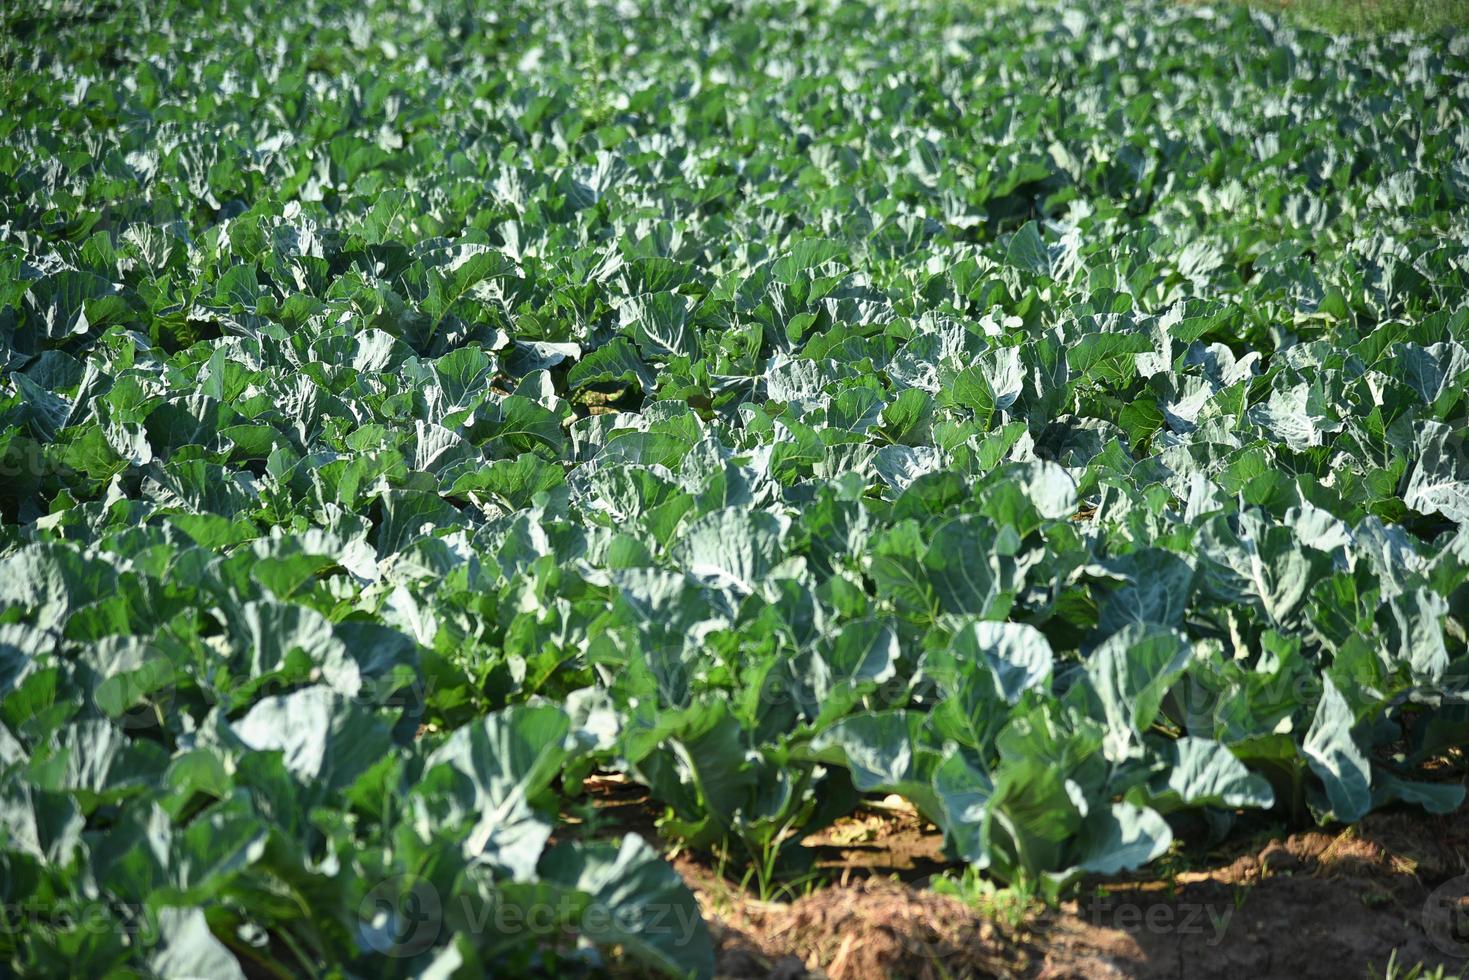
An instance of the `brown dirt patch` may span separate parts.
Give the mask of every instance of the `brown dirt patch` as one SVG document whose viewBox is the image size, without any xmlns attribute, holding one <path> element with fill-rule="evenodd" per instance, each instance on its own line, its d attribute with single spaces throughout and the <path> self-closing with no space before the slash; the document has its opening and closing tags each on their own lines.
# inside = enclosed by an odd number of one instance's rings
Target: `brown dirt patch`
<svg viewBox="0 0 1469 980">
<path fill-rule="evenodd" d="M 871 876 L 871 868 L 853 870 L 841 880 L 790 903 L 754 903 L 686 858 L 678 864 L 714 924 L 720 975 L 733 978 L 865 977 L 937 978 L 941 977 L 1142 978 L 1339 980 L 1382 972 L 1395 949 L 1399 964 L 1443 965 L 1451 975 L 1469 969 L 1469 944 L 1441 946 L 1425 929 L 1424 904 L 1435 887 L 1469 873 L 1469 810 L 1444 818 L 1406 812 L 1375 815 L 1345 832 L 1308 831 L 1244 845 L 1173 873 L 1087 883 L 1080 898 L 1032 915 L 1013 931 L 960 902 L 928 890 L 919 882 Z M 887 837 L 904 840 L 903 817 L 868 813 L 837 825 L 820 839 L 839 842 L 851 835 L 872 838 L 855 844 L 878 850 Z M 905 844 L 885 864 L 900 865 Z M 893 822 L 892 830 L 870 825 Z"/>
<path fill-rule="evenodd" d="M 815 867 L 827 872 L 839 882 L 876 875 L 895 875 L 906 880 L 925 878 L 953 866 L 943 855 L 941 831 L 921 817 L 911 805 L 896 796 L 866 806 L 804 839 L 801 843 L 816 852 Z"/>
<path fill-rule="evenodd" d="M 672 860 L 700 900 L 716 941 L 718 975 L 731 978 L 921 978 L 1012 977 L 1047 978 L 1334 979 L 1381 974 L 1395 949 L 1399 965 L 1444 966 L 1450 975 L 1469 970 L 1469 942 L 1450 942 L 1426 929 L 1425 902 L 1440 885 L 1469 896 L 1469 808 L 1443 818 L 1408 810 L 1379 813 L 1346 830 L 1315 830 L 1239 842 L 1183 864 L 1155 866 L 1147 875 L 1086 882 L 1075 899 L 1030 915 L 1013 930 L 964 903 L 926 888 L 928 876 L 955 867 L 944 862 L 938 832 L 904 804 L 893 800 L 874 803 L 802 841 L 816 852 L 815 873 L 788 901 L 762 902 L 720 874 L 708 856 L 680 852 Z M 588 784 L 600 815 L 595 833 L 636 831 L 653 839 L 655 810 L 637 785 L 615 780 Z"/>
<path fill-rule="evenodd" d="M 1021 945 L 965 904 L 908 883 L 882 878 L 865 878 L 820 889 L 787 904 L 730 900 L 719 883 L 709 883 L 697 869 L 680 868 L 693 886 L 714 928 L 717 951 L 717 971 L 720 977 L 790 979 L 817 976 L 846 980 L 891 976 L 935 980 L 1018 975 L 1028 971 L 1030 957 Z"/>
</svg>

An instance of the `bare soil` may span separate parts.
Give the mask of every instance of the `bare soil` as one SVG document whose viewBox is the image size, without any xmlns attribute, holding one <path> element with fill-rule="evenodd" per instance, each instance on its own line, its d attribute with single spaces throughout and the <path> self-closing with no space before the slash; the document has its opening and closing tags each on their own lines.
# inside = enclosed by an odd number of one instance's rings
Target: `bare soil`
<svg viewBox="0 0 1469 980">
<path fill-rule="evenodd" d="M 803 841 L 817 852 L 815 873 L 773 901 L 761 901 L 720 872 L 724 869 L 707 856 L 676 852 L 672 861 L 698 897 L 715 936 L 718 975 L 730 978 L 863 980 L 881 977 L 957 980 L 980 977 L 1071 978 L 1142 978 L 1334 980 L 1380 976 L 1395 949 L 1399 965 L 1444 966 L 1450 975 L 1469 970 L 1469 933 L 1456 934 L 1424 913 L 1431 897 L 1448 898 L 1469 914 L 1469 807 L 1443 818 L 1412 811 L 1378 813 L 1347 830 L 1316 830 L 1248 841 L 1143 875 L 1084 883 L 1078 898 L 1003 921 L 987 911 L 929 889 L 928 878 L 947 869 L 937 830 L 895 798 L 862 810 Z M 588 785 L 610 819 L 597 832 L 653 832 L 656 811 L 633 783 Z"/>
</svg>

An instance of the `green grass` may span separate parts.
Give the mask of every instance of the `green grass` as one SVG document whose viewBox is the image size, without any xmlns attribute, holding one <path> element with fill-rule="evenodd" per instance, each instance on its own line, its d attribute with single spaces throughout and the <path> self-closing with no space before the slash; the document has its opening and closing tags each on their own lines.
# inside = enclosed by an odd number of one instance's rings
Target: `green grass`
<svg viewBox="0 0 1469 980">
<path fill-rule="evenodd" d="M 1445 967 L 1441 964 L 1430 970 L 1423 962 L 1407 967 L 1397 961 L 1397 949 L 1391 953 L 1384 972 L 1379 975 L 1375 969 L 1369 970 L 1369 980 L 1463 980 L 1462 975 L 1447 973 Z"/>
<path fill-rule="evenodd" d="M 1370 34 L 1409 30 L 1425 33 L 1435 33 L 1469 28 L 1469 0 L 1247 0 L 1254 6 L 1276 12 L 1282 12 L 1294 22 L 1336 33 Z"/>
</svg>

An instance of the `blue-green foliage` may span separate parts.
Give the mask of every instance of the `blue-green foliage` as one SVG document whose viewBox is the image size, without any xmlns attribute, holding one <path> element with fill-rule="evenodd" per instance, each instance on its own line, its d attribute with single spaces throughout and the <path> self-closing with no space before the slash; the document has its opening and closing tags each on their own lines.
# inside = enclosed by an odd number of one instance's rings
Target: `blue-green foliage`
<svg viewBox="0 0 1469 980">
<path fill-rule="evenodd" d="M 953 859 L 1053 887 L 1146 864 L 1188 823 L 1224 831 L 1241 812 L 1348 821 L 1396 800 L 1447 812 L 1465 795 L 1452 768 L 1423 769 L 1468 739 L 1469 458 L 1465 443 L 1469 316 L 1469 43 L 1332 39 L 1243 11 L 1147 4 L 802 2 L 301 3 L 48 3 L 8 8 L 0 41 L 0 904 L 25 918 L 0 932 L 0 952 L 22 973 L 242 976 L 332 970 L 348 976 L 574 973 L 614 946 L 646 967 L 706 977 L 714 959 L 692 895 L 645 840 L 601 841 L 564 817 L 595 770 L 625 773 L 663 807 L 666 837 L 775 868 L 800 865 L 802 834 L 851 811 L 863 794 L 901 793 L 941 829 Z"/>
</svg>

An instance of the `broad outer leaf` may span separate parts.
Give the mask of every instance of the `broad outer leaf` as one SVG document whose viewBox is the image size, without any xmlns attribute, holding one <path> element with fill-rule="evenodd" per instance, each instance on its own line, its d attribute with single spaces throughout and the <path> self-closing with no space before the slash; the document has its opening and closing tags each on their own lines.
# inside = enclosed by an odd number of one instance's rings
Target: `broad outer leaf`
<svg viewBox="0 0 1469 980">
<path fill-rule="evenodd" d="M 592 899 L 582 912 L 578 924 L 581 934 L 594 942 L 619 946 L 644 964 L 676 977 L 712 978 L 714 974 L 713 944 L 698 904 L 680 877 L 640 836 L 628 834 L 617 849 L 609 845 L 569 843 L 550 850 L 540 862 L 542 877 L 579 890 Z"/>
<path fill-rule="evenodd" d="M 1352 730 L 1355 720 L 1346 701 L 1329 678 L 1323 678 L 1323 691 L 1303 747 L 1309 767 L 1323 781 L 1334 819 L 1345 822 L 1358 820 L 1369 811 L 1372 802 L 1371 775 L 1368 760 L 1353 739 Z"/>
</svg>

